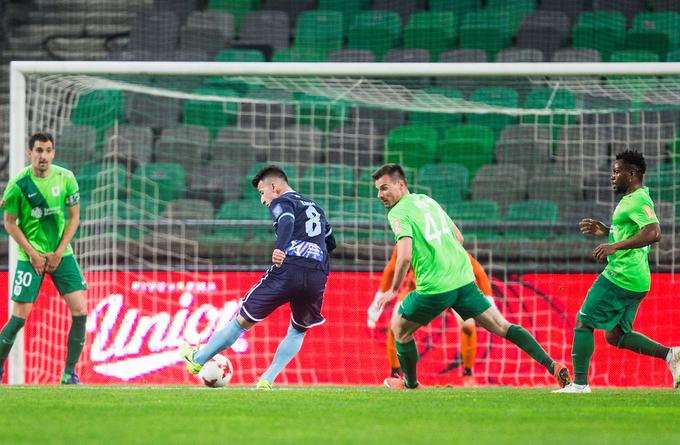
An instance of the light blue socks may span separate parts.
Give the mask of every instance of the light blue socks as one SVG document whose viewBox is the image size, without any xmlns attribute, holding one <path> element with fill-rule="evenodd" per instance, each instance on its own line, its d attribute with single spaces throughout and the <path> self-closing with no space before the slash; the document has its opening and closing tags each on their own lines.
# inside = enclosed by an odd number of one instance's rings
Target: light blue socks
<svg viewBox="0 0 680 445">
<path fill-rule="evenodd" d="M 291 326 L 290 326 L 286 337 L 281 342 L 278 347 L 271 365 L 261 377 L 263 379 L 272 384 L 277 376 L 290 361 L 298 352 L 301 348 L 305 334 L 305 332 L 300 332 Z"/>
<path fill-rule="evenodd" d="M 214 356 L 223 350 L 231 346 L 241 335 L 245 331 L 239 324 L 235 316 L 223 329 L 215 333 L 214 334 L 206 345 L 195 353 L 193 359 L 198 364 L 203 365 Z"/>
</svg>

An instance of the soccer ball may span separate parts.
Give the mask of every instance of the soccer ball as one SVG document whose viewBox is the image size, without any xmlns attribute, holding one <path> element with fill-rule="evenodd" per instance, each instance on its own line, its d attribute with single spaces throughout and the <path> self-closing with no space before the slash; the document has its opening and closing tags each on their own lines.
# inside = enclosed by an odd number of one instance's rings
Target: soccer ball
<svg viewBox="0 0 680 445">
<path fill-rule="evenodd" d="M 233 375 L 233 368 L 231 362 L 223 355 L 218 354 L 204 364 L 198 375 L 203 383 L 207 386 L 215 388 L 224 386 L 229 383 Z"/>
</svg>

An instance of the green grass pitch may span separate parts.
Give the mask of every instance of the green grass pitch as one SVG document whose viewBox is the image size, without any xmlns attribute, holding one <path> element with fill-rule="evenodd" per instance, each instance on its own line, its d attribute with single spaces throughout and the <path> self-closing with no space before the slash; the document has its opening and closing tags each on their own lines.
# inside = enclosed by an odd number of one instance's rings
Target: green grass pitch
<svg viewBox="0 0 680 445">
<path fill-rule="evenodd" d="M 4 445 L 23 444 L 282 444 L 392 444 L 545 444 L 554 445 L 617 444 L 680 444 L 680 393 L 675 390 L 629 389 L 595 389 L 591 395 L 551 394 L 549 388 L 429 388 L 418 391 L 398 392 L 377 387 L 280 387 L 270 392 L 262 392 L 243 387 L 212 389 L 200 387 L 126 387 L 84 386 L 78 387 L 42 386 L 0 387 L 0 443 Z"/>
</svg>

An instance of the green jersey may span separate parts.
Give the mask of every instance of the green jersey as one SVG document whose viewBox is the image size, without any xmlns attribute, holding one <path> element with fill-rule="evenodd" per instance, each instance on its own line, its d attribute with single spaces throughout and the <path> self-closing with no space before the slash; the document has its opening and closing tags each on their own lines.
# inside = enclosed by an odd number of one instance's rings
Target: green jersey
<svg viewBox="0 0 680 445">
<path fill-rule="evenodd" d="M 3 210 L 18 217 L 17 224 L 31 245 L 40 253 L 49 253 L 56 250 L 64 232 L 65 226 L 65 207 L 79 205 L 79 188 L 75 177 L 71 171 L 53 164 L 48 177 L 40 178 L 34 175 L 31 166 L 26 167 L 15 177 L 10 180 L 4 192 L 2 203 Z M 19 246 L 19 260 L 29 260 L 28 254 Z M 70 244 L 65 251 L 64 256 L 72 255 L 73 251 Z"/>
<path fill-rule="evenodd" d="M 469 284 L 475 280 L 474 274 L 467 253 L 453 233 L 453 222 L 436 201 L 426 195 L 418 194 L 407 194 L 388 212 L 388 219 L 397 241 L 405 236 L 413 239 L 413 250 L 411 263 L 416 277 L 416 291 L 420 294 L 437 294 L 447 292 Z"/>
<path fill-rule="evenodd" d="M 609 236 L 609 243 L 615 243 L 632 237 L 638 233 L 642 227 L 659 222 L 654 211 L 654 206 L 649 194 L 647 187 L 643 187 L 623 197 L 614 210 Z M 608 257 L 608 264 L 602 274 L 615 284 L 626 290 L 637 292 L 647 292 L 650 288 L 650 270 L 648 261 L 649 245 L 645 247 L 618 251 Z"/>
</svg>

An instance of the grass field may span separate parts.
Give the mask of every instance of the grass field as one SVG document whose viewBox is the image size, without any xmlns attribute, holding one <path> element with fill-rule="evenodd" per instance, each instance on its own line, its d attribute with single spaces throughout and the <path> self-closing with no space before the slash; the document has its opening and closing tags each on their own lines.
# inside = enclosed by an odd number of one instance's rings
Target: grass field
<svg viewBox="0 0 680 445">
<path fill-rule="evenodd" d="M 215 389 L 199 387 L 118 387 L 2 386 L 0 390 L 0 444 L 222 444 L 447 444 L 574 444 L 680 444 L 680 392 L 672 390 L 623 390 L 595 389 L 591 395 L 558 395 L 545 388 L 436 388 L 405 392 L 392 392 L 379 387 L 283 387 L 270 392 L 258 392 L 242 387 Z"/>
</svg>

